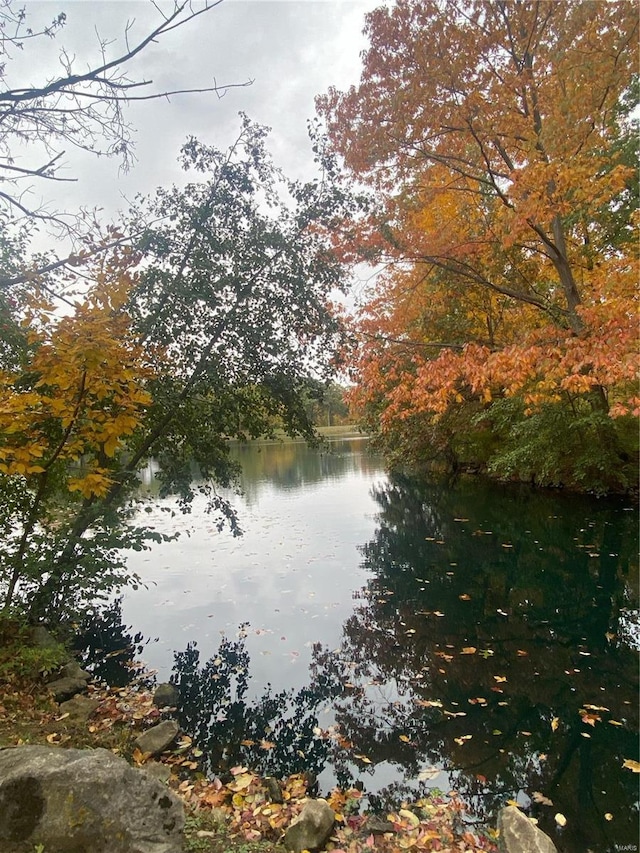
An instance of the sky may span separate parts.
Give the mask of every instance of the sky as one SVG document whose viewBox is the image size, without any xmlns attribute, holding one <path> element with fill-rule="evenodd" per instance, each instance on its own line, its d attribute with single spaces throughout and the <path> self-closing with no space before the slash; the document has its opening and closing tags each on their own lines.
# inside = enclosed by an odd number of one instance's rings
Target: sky
<svg viewBox="0 0 640 853">
<path fill-rule="evenodd" d="M 219 6 L 166 36 L 143 52 L 127 69 L 134 79 L 152 79 L 156 91 L 220 84 L 254 82 L 249 87 L 229 89 L 221 99 L 214 94 L 187 95 L 131 105 L 126 115 L 135 129 L 137 163 L 124 175 L 117 159 L 97 158 L 85 153 L 66 150 L 64 176 L 78 178 L 77 183 L 45 184 L 29 201 L 44 200 L 51 209 L 103 208 L 106 220 L 128 206 L 126 199 L 183 180 L 176 160 L 181 144 L 192 134 L 208 144 L 224 147 L 237 136 L 240 110 L 273 129 L 268 147 L 289 178 L 312 178 L 314 167 L 305 123 L 315 115 L 314 98 L 333 85 L 343 89 L 359 80 L 360 54 L 367 44 L 362 32 L 365 13 L 383 2 L 374 0 L 224 0 Z M 65 11 L 68 22 L 55 39 L 41 39 L 28 51 L 13 56 L 7 67 L 11 85 L 39 85 L 60 73 L 59 54 L 63 45 L 80 71 L 99 60 L 99 36 L 112 42 L 108 48 L 110 58 L 122 50 L 125 27 L 131 21 L 130 40 L 143 37 L 159 22 L 159 12 L 147 0 L 26 0 L 28 23 L 33 27 Z"/>
</svg>

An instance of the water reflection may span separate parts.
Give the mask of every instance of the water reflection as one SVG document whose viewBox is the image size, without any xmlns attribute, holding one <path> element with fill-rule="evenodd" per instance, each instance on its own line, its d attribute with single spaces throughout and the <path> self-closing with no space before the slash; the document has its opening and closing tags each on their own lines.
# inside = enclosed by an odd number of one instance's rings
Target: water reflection
<svg viewBox="0 0 640 853">
<path fill-rule="evenodd" d="M 346 621 L 339 656 L 351 669 L 351 688 L 335 702 L 335 714 L 344 734 L 374 765 L 389 761 L 397 766 L 403 784 L 417 777 L 423 765 L 445 768 L 452 784 L 473 804 L 477 814 L 488 817 L 509 798 L 551 800 L 554 806 L 532 803 L 534 813 L 562 851 L 606 850 L 637 842 L 637 778 L 621 765 L 637 753 L 637 658 L 629 643 L 632 609 L 637 610 L 637 542 L 634 515 L 616 504 L 535 494 L 529 491 L 474 484 L 453 489 L 398 479 L 375 492 L 380 511 L 376 536 L 362 548 L 364 564 L 372 575 L 352 616 Z M 559 839 L 553 816 L 560 810 L 568 819 L 567 831 Z M 325 650 L 315 661 L 320 668 L 334 654 Z"/>
<path fill-rule="evenodd" d="M 379 469 L 379 461 L 374 457 L 366 457 L 367 438 L 360 435 L 331 441 L 323 441 L 318 448 L 310 447 L 301 441 L 243 444 L 238 443 L 231 446 L 231 458 L 241 466 L 240 484 L 244 496 L 249 506 L 256 502 L 265 484 L 279 491 L 299 490 L 322 482 L 340 480 L 350 473 L 375 475 Z"/>
<path fill-rule="evenodd" d="M 104 682 L 113 687 L 123 687 L 129 684 L 135 679 L 143 686 L 153 684 L 153 677 L 146 670 L 140 660 L 151 640 L 138 631 L 134 633 L 132 627 L 124 624 L 122 616 L 122 597 L 105 606 L 96 607 L 85 614 L 81 622 L 77 625 L 73 643 L 73 653 L 84 669 L 91 672 L 93 678 Z"/>
<path fill-rule="evenodd" d="M 250 658 L 245 646 L 246 634 L 241 631 L 239 640 L 223 639 L 216 655 L 202 664 L 196 644 L 189 644 L 184 652 L 175 653 L 174 673 L 170 679 L 179 689 L 178 719 L 183 730 L 188 732 L 205 755 L 206 766 L 209 773 L 224 774 L 233 766 L 243 764 L 266 775 L 284 778 L 295 773 L 305 773 L 315 778 L 329 762 L 333 743 L 319 736 L 318 707 L 342 692 L 342 683 L 331 667 L 325 667 L 323 675 L 309 686 L 298 690 L 273 691 L 269 684 L 260 696 L 250 699 L 248 693 L 251 675 Z M 348 786 L 351 780 L 348 773 L 339 776 L 340 784 Z"/>
<path fill-rule="evenodd" d="M 131 595 L 124 614 L 146 633 L 161 633 L 161 642 L 145 654 L 166 679 L 176 650 L 198 641 L 179 654 L 174 675 L 185 686 L 184 726 L 200 734 L 212 764 L 236 759 L 277 775 L 301 766 L 322 773 L 323 791 L 342 775 L 360 779 L 380 808 L 429 785 L 457 788 L 483 818 L 493 821 L 495 811 L 512 797 L 530 809 L 561 851 L 602 853 L 637 843 L 637 777 L 621 765 L 637 756 L 638 541 L 635 510 L 622 503 L 471 482 L 453 485 L 384 478 L 376 460 L 362 453 L 364 442 L 343 442 L 338 453 L 319 453 L 297 444 L 236 447 L 234 453 L 243 466 L 245 502 L 237 505 L 246 533 L 239 541 L 217 535 L 195 502 L 192 536 L 132 558 L 150 588 Z M 221 650 L 241 660 L 245 678 L 251 662 L 252 684 L 231 680 L 221 693 L 215 687 Z M 251 621 L 241 651 L 217 632 L 233 635 L 242 621 Z M 315 733 L 338 722 L 340 735 L 330 740 Z M 553 818 L 558 811 L 568 818 L 562 834 Z M 282 741 L 281 752 L 258 745 Z"/>
</svg>

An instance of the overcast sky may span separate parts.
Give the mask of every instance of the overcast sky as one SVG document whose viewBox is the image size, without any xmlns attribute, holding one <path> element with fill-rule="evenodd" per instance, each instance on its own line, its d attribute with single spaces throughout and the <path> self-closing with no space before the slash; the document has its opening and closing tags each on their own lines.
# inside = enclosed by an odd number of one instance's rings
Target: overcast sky
<svg viewBox="0 0 640 853">
<path fill-rule="evenodd" d="M 172 33 L 144 51 L 128 69 L 133 79 L 153 79 L 156 91 L 209 85 L 255 81 L 247 88 L 230 89 L 221 100 L 213 94 L 177 96 L 172 99 L 131 105 L 127 116 L 136 130 L 136 164 L 128 174 L 120 174 L 117 160 L 100 159 L 68 151 L 66 175 L 80 178 L 77 183 L 40 186 L 41 197 L 59 208 L 102 207 L 108 216 L 127 206 L 124 198 L 181 180 L 176 158 L 180 146 L 189 134 L 222 148 L 234 139 L 239 127 L 238 111 L 245 111 L 251 118 L 272 128 L 269 149 L 289 177 L 311 177 L 312 160 L 305 122 L 314 116 L 314 97 L 333 85 L 344 89 L 359 79 L 360 53 L 367 45 L 362 34 L 365 13 L 381 4 L 379 0 L 226 0 L 220 6 Z M 59 74 L 58 55 L 62 46 L 75 55 L 79 71 L 99 58 L 98 37 L 111 40 L 110 58 L 122 50 L 126 23 L 135 21 L 129 40 L 145 36 L 159 21 L 159 13 L 147 0 L 35 0 L 25 3 L 30 26 L 48 22 L 60 11 L 67 13 L 67 25 L 52 41 L 40 40 L 29 54 L 12 59 L 10 85 L 38 85 Z"/>
</svg>

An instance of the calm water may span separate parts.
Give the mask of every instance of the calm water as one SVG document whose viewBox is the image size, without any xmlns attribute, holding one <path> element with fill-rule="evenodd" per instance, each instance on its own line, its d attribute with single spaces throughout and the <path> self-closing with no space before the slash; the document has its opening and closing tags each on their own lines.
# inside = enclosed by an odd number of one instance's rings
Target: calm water
<svg viewBox="0 0 640 853">
<path fill-rule="evenodd" d="M 300 765 L 320 771 L 321 788 L 338 779 L 363 783 L 374 805 L 433 786 L 458 790 L 471 803 L 478 818 L 489 820 L 508 799 L 516 799 L 534 815 L 562 851 L 577 853 L 638 849 L 638 777 L 622 763 L 638 757 L 638 546 L 636 509 L 621 501 L 601 501 L 473 482 L 454 486 L 388 478 L 364 440 L 344 440 L 321 452 L 291 443 L 236 448 L 243 470 L 244 497 L 234 499 L 245 534 L 239 539 L 218 531 L 198 502 L 190 516 L 173 518 L 166 531 L 183 530 L 180 540 L 131 557 L 131 566 L 144 577 L 149 588 L 128 594 L 123 605 L 124 623 L 158 641 L 145 646 L 144 658 L 163 681 L 173 673 L 189 698 L 182 719 L 207 747 L 225 741 L 229 759 L 259 760 L 271 772 Z M 568 819 L 564 831 L 554 824 L 558 811 Z"/>
</svg>

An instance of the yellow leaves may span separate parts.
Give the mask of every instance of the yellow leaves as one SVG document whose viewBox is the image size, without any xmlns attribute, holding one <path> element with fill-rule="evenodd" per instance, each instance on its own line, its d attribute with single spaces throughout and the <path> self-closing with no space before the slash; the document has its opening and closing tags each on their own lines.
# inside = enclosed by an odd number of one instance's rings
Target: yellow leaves
<svg viewBox="0 0 640 853">
<path fill-rule="evenodd" d="M 551 728 L 554 732 L 558 729 L 559 723 L 559 719 L 558 717 L 554 717 L 551 722 Z"/>
<path fill-rule="evenodd" d="M 420 826 L 420 820 L 416 814 L 407 809 L 400 809 L 398 813 L 400 817 L 408 822 L 410 826 L 415 827 Z"/>
<path fill-rule="evenodd" d="M 88 499 L 105 495 L 111 482 L 104 461 L 115 457 L 138 427 L 151 398 L 144 385 L 152 373 L 146 364 L 144 353 L 133 337 L 128 316 L 119 308 L 124 302 L 130 284 L 124 276 L 111 282 L 100 281 L 70 315 L 50 318 L 33 336 L 34 349 L 23 373 L 0 373 L 0 472 L 6 475 L 28 477 L 45 474 L 53 463 L 81 463 L 81 468 L 68 480 L 68 489 Z M 35 318 L 44 301 L 32 296 L 30 310 Z"/>
<path fill-rule="evenodd" d="M 254 775 L 246 771 L 244 771 L 235 776 L 233 780 L 227 787 L 234 792 L 239 792 L 248 788 L 254 779 Z"/>
<path fill-rule="evenodd" d="M 632 759 L 624 759 L 622 767 L 630 770 L 634 773 L 640 773 L 640 762 Z"/>
<path fill-rule="evenodd" d="M 89 499 L 93 497 L 101 497 L 105 496 L 111 484 L 112 480 L 104 469 L 96 469 L 96 470 L 81 477 L 69 477 L 67 488 L 71 492 L 80 492 L 84 498 Z"/>
</svg>

